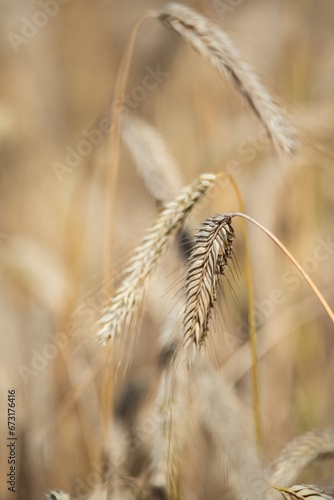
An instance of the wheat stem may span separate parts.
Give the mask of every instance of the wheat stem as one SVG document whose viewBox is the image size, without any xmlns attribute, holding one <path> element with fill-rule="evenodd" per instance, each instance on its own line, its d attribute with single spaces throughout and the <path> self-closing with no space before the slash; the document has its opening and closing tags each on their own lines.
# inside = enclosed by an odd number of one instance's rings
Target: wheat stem
<svg viewBox="0 0 334 500">
<path fill-rule="evenodd" d="M 242 221 L 241 228 L 244 247 L 245 274 L 247 290 L 247 300 L 248 320 L 250 340 L 250 346 L 252 363 L 251 368 L 251 374 L 253 402 L 253 412 L 256 440 L 259 458 L 261 462 L 263 458 L 263 438 L 261 418 L 261 410 L 259 388 L 259 374 L 258 359 L 257 336 L 255 317 L 253 280 L 250 259 L 250 253 L 249 249 L 248 238 L 244 221 Z M 230 174 L 222 172 L 216 176 L 219 177 L 224 177 L 228 179 L 236 195 L 240 211 L 244 213 L 244 205 L 242 195 L 236 182 Z"/>
<path fill-rule="evenodd" d="M 334 313 L 318 288 L 308 274 L 304 270 L 297 260 L 293 256 L 280 240 L 269 230 L 260 223 L 251 217 L 243 213 L 232 213 L 230 217 L 239 217 L 243 218 L 247 220 L 255 225 L 271 238 L 280 249 L 284 252 L 294 265 L 308 284 L 319 300 L 332 322 L 334 323 Z"/>
<path fill-rule="evenodd" d="M 120 151 L 121 125 L 121 121 L 124 110 L 126 88 L 134 50 L 134 47 L 138 32 L 144 21 L 155 16 L 154 11 L 149 11 L 139 17 L 134 26 L 127 42 L 122 56 L 119 70 L 117 76 L 115 87 L 114 97 L 111 109 L 111 117 L 112 121 L 110 131 L 108 147 L 108 164 L 106 184 L 105 219 L 104 264 L 105 290 L 112 273 L 113 257 L 112 238 L 109 236 L 113 234 L 114 223 L 116 215 L 116 193 Z"/>
<path fill-rule="evenodd" d="M 261 420 L 261 413 L 259 389 L 259 374 L 258 359 L 257 336 L 255 317 L 254 302 L 255 304 L 254 296 L 253 281 L 249 255 L 249 245 L 245 225 L 242 223 L 242 229 L 244 245 L 245 265 L 245 273 L 247 288 L 248 323 L 249 324 L 250 346 L 252 362 L 251 370 L 251 374 L 253 394 L 253 408 L 255 431 L 258 451 L 260 462 L 263 458 L 263 440 Z"/>
<path fill-rule="evenodd" d="M 113 262 L 113 243 L 114 225 L 116 217 L 116 203 L 117 181 L 119 165 L 121 130 L 121 121 L 124 110 L 125 96 L 126 89 L 136 38 L 139 30 L 143 22 L 153 15 L 150 11 L 139 17 L 133 28 L 122 55 L 120 67 L 116 79 L 114 97 L 111 108 L 111 124 L 108 144 L 106 181 L 105 196 L 105 207 L 104 222 L 105 226 L 104 237 L 104 245 L 103 260 L 104 264 L 103 275 L 103 290 L 106 292 L 102 295 L 106 297 L 112 274 Z M 103 377 L 101 389 L 102 411 L 102 428 L 106 438 L 109 432 L 110 408 L 112 407 L 113 381 L 109 374 Z M 112 356 L 111 347 L 109 349 L 108 358 Z"/>
</svg>

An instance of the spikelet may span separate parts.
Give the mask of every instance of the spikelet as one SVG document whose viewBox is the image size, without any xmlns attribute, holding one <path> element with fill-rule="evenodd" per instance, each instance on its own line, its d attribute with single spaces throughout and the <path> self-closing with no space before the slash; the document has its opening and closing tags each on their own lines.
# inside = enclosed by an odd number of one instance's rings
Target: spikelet
<svg viewBox="0 0 334 500">
<path fill-rule="evenodd" d="M 163 7 L 160 12 L 159 18 L 162 23 L 180 34 L 184 41 L 193 47 L 203 58 L 207 60 L 220 76 L 228 75 L 237 90 L 243 97 L 264 126 L 277 149 L 289 154 L 296 153 L 297 143 L 295 135 L 291 128 L 286 116 L 280 108 L 268 94 L 254 73 L 252 68 L 240 59 L 239 52 L 226 34 L 207 19 L 189 8 L 177 3 L 170 3 Z"/>
<path fill-rule="evenodd" d="M 189 260 L 189 268 L 186 283 L 186 303 L 184 319 L 184 346 L 193 345 L 197 350 L 204 344 L 208 333 L 210 316 L 216 299 L 219 276 L 225 273 L 225 269 L 232 252 L 232 245 L 234 237 L 234 232 L 229 215 L 216 215 L 216 216 L 206 219 L 201 229 L 196 233 L 195 245 Z"/>
<path fill-rule="evenodd" d="M 289 488 L 285 488 L 277 486 L 273 486 L 273 488 L 280 492 L 285 500 L 333 500 L 333 497 L 327 494 L 323 491 L 316 487 L 312 485 L 300 484 L 302 485 L 295 485 Z"/>
<path fill-rule="evenodd" d="M 125 278 L 105 308 L 99 321 L 100 329 L 97 336 L 104 344 L 110 340 L 116 342 L 121 336 L 122 332 L 129 330 L 135 320 L 143 298 L 145 289 L 149 280 L 163 256 L 168 244 L 173 236 L 182 225 L 196 204 L 204 195 L 217 178 L 212 174 L 204 174 L 195 183 L 183 189 L 178 197 L 173 201 L 166 203 L 158 215 L 156 221 L 148 231 L 142 242 L 135 251 L 125 272 Z"/>
</svg>

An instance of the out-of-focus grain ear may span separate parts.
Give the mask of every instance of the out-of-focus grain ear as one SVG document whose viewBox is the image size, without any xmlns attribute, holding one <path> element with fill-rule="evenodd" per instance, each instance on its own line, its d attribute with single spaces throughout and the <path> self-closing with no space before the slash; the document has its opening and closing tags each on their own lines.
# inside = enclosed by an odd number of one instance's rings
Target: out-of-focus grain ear
<svg viewBox="0 0 334 500">
<path fill-rule="evenodd" d="M 170 201 L 175 198 L 182 188 L 184 184 L 180 170 L 167 145 L 163 138 L 156 129 L 141 118 L 130 115 L 122 119 L 122 136 L 134 159 L 138 172 L 143 179 L 148 190 L 157 201 L 162 202 Z"/>
<path fill-rule="evenodd" d="M 251 66 L 242 60 L 238 51 L 231 40 L 220 28 L 204 17 L 186 6 L 176 3 L 171 3 L 164 6 L 159 13 L 159 20 L 166 26 L 178 33 L 186 43 L 196 51 L 223 77 L 228 76 L 236 89 L 242 96 L 264 127 L 278 150 L 290 155 L 297 152 L 297 138 L 285 114 L 265 89 L 255 74 Z"/>
<path fill-rule="evenodd" d="M 289 486 L 298 479 L 298 477 L 302 472 L 320 459 L 328 458 L 329 459 L 334 457 L 334 431 L 327 429 L 314 432 L 309 432 L 298 437 L 287 445 L 278 456 L 268 469 L 267 474 L 270 484 L 279 485 L 283 487 Z"/>
</svg>

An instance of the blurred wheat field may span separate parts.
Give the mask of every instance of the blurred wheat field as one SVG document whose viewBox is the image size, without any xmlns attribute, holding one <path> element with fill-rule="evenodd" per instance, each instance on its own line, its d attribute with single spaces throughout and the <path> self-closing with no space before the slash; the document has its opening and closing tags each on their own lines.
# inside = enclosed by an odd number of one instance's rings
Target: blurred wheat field
<svg viewBox="0 0 334 500">
<path fill-rule="evenodd" d="M 113 229 L 106 233 L 105 218 L 106 173 L 110 167 L 108 146 L 110 113 L 121 56 L 134 21 L 147 10 L 164 8 L 167 1 L 90 2 L 86 0 L 1 3 L 0 74 L 0 311 L 1 325 L 0 498 L 43 499 L 49 490 L 61 489 L 73 498 L 166 498 L 160 475 L 153 466 L 162 452 L 156 444 L 159 424 L 164 418 L 164 388 L 170 385 L 168 364 L 178 340 L 166 347 L 164 340 L 173 324 L 181 321 L 188 240 L 209 216 L 239 211 L 235 194 L 224 177 L 186 221 L 184 239 L 172 241 L 148 288 L 133 334 L 111 362 L 110 349 L 95 341 L 105 297 L 103 268 L 106 237 L 112 247 L 113 265 L 108 297 L 121 282 L 126 263 L 164 203 L 206 173 L 230 172 L 244 197 L 245 212 L 265 225 L 282 241 L 309 274 L 331 306 L 334 302 L 333 186 L 334 80 L 334 11 L 332 1 L 190 1 L 186 4 L 212 21 L 229 35 L 268 91 L 287 113 L 300 141 L 298 155 L 292 159 L 276 152 L 260 125 L 228 81 L 224 82 L 181 38 L 151 18 L 139 30 L 126 93 L 127 117 L 146 121 L 161 135 L 180 169 L 176 177 L 169 171 L 155 200 L 150 190 L 153 173 L 139 174 L 131 148 L 131 128 L 122 137 Z M 263 455 L 266 470 L 288 443 L 305 433 L 333 429 L 334 344 L 333 326 L 314 296 L 288 260 L 263 233 L 250 226 L 248 233 L 255 299 L 255 322 L 257 327 Z M 256 457 L 252 409 L 251 364 L 241 221 L 234 221 L 236 270 L 217 294 L 208 340 L 208 357 L 214 359 L 214 375 L 203 366 L 186 390 L 187 371 L 179 371 L 174 397 L 181 409 L 178 433 L 171 437 L 182 449 L 177 466 L 182 488 L 174 496 L 187 499 L 238 498 L 244 495 L 238 475 L 216 442 L 226 439 L 226 449 L 234 448 L 240 475 Z M 277 476 L 284 487 L 305 483 L 323 487 L 329 495 L 334 493 L 332 435 L 325 434 L 326 450 L 292 478 Z M 15 388 L 17 396 L 16 493 L 7 490 L 7 391 Z M 186 407 L 183 388 L 195 405 Z M 165 188 L 172 176 L 176 193 Z M 144 132 L 140 120 L 134 126 Z M 212 413 L 211 425 L 205 418 Z"/>
</svg>

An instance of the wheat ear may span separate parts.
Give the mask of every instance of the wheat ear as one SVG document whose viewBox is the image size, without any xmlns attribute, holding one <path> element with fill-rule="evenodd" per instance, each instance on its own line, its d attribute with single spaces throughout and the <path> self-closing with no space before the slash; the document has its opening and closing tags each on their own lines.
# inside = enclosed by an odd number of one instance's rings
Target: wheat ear
<svg viewBox="0 0 334 500">
<path fill-rule="evenodd" d="M 204 344 L 208 333 L 209 322 L 213 306 L 216 299 L 219 276 L 225 273 L 225 268 L 232 253 L 232 245 L 234 237 L 234 231 L 231 224 L 231 219 L 229 215 L 216 215 L 216 216 L 206 219 L 201 228 L 196 235 L 195 244 L 189 260 L 189 268 L 186 281 L 186 303 L 184 317 L 184 346 L 193 345 L 197 351 Z"/>
<path fill-rule="evenodd" d="M 142 119 L 137 117 L 128 116 L 123 118 L 122 123 L 122 137 L 133 157 L 135 164 L 140 175 L 143 179 L 149 191 L 157 201 L 165 202 L 174 199 L 182 188 L 184 184 L 179 168 L 175 160 L 172 156 L 164 140 L 155 128 Z"/>
<path fill-rule="evenodd" d="M 325 457 L 334 457 L 334 431 L 330 430 L 324 430 L 316 432 L 309 432 L 297 438 L 286 446 L 271 466 L 268 472 L 268 476 L 270 484 L 277 484 L 283 486 L 289 486 L 298 479 L 299 474 L 309 466 L 318 460 Z"/>
<path fill-rule="evenodd" d="M 322 490 L 312 485 L 303 484 L 299 485 L 295 485 L 290 488 L 285 488 L 278 486 L 271 486 L 275 489 L 280 492 L 285 500 L 333 500 L 333 497 L 327 494 Z"/>
<path fill-rule="evenodd" d="M 181 35 L 184 41 L 192 46 L 203 58 L 207 60 L 220 76 L 227 74 L 238 91 L 244 98 L 252 110 L 260 120 L 266 129 L 274 144 L 278 149 L 288 154 L 296 153 L 297 143 L 296 138 L 285 115 L 281 109 L 268 94 L 249 65 L 241 60 L 239 52 L 226 34 L 210 21 L 191 9 L 177 3 L 170 3 L 163 7 L 159 14 L 160 21 Z"/>
<path fill-rule="evenodd" d="M 125 276 L 123 281 L 104 309 L 99 323 L 100 327 L 98 334 L 99 339 L 104 343 L 118 340 L 124 330 L 130 328 L 137 315 L 148 282 L 155 270 L 163 255 L 166 248 L 172 237 L 182 225 L 196 204 L 204 195 L 217 178 L 212 174 L 204 174 L 195 183 L 183 189 L 178 197 L 173 201 L 166 203 L 158 215 L 156 221 L 148 231 L 142 242 L 135 251 L 125 272 Z"/>
</svg>

